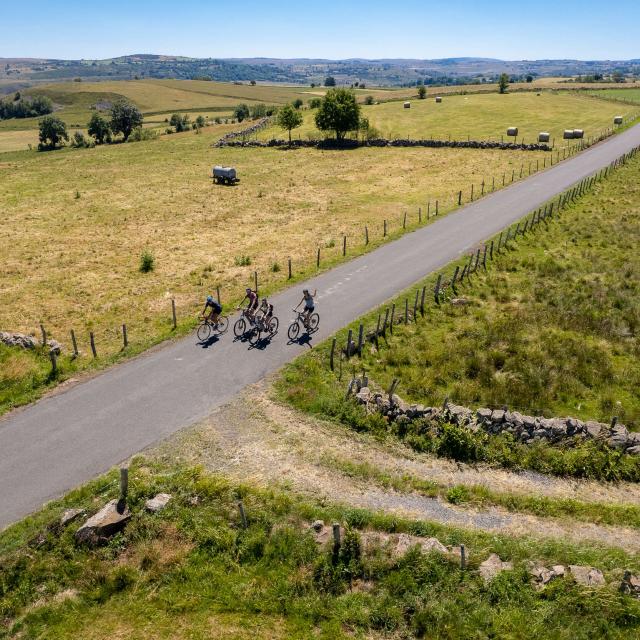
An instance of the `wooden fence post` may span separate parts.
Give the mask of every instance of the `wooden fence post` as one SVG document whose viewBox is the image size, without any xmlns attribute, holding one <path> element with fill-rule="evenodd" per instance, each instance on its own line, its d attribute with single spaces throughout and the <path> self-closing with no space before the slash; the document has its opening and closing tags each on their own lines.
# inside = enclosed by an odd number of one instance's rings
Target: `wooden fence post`
<svg viewBox="0 0 640 640">
<path fill-rule="evenodd" d="M 390 322 L 390 332 L 392 336 L 393 334 L 393 330 L 395 314 L 395 303 L 393 303 L 392 306 Z"/>
<path fill-rule="evenodd" d="M 442 275 L 438 273 L 438 276 L 436 284 L 434 290 L 434 299 L 436 304 L 439 305 L 440 303 L 440 288 L 442 279 Z"/>
<path fill-rule="evenodd" d="M 405 306 L 404 323 L 405 325 L 408 324 L 409 301 L 407 297 L 405 300 Z"/>
<path fill-rule="evenodd" d="M 490 245 L 490 259 L 493 260 L 494 242 L 494 241 L 492 238 Z"/>
<path fill-rule="evenodd" d="M 126 348 L 128 345 L 128 337 L 126 324 L 122 324 L 123 342 L 123 348 Z"/>
<path fill-rule="evenodd" d="M 50 350 L 49 355 L 51 363 L 51 374 L 55 376 L 57 372 L 57 359 L 55 351 L 53 350 L 54 349 Z"/>
<path fill-rule="evenodd" d="M 498 241 L 497 250 L 498 254 L 500 252 L 502 240 L 503 232 L 500 232 Z"/>
<path fill-rule="evenodd" d="M 254 271 L 254 290 L 257 295 L 258 293 L 258 276 L 257 271 Z"/>
<path fill-rule="evenodd" d="M 97 358 L 97 353 L 95 344 L 94 333 L 90 331 L 90 344 L 92 353 L 94 358 Z"/>
<path fill-rule="evenodd" d="M 382 330 L 383 335 L 386 339 L 386 331 L 388 324 L 389 317 L 390 311 L 389 307 L 387 307 L 385 312 L 385 316 L 383 325 Z"/>
<path fill-rule="evenodd" d="M 244 507 L 243 502 L 240 500 L 237 505 L 241 520 L 242 528 L 246 530 L 248 527 L 248 523 Z"/>
<path fill-rule="evenodd" d="M 79 355 L 75 333 L 73 329 L 71 329 L 70 334 L 71 332 L 71 336 L 73 351 L 73 356 L 75 359 Z"/>
<path fill-rule="evenodd" d="M 218 304 L 222 304 L 220 302 L 220 286 L 216 287 L 217 300 Z"/>
<path fill-rule="evenodd" d="M 348 359 L 350 358 L 352 349 L 352 343 L 353 333 L 351 327 L 348 331 L 346 354 Z"/>
<path fill-rule="evenodd" d="M 380 327 L 381 321 L 381 314 L 378 314 L 377 323 L 375 332 L 375 336 L 374 336 L 376 348 L 378 348 L 379 344 L 379 336 L 381 331 Z M 382 330 L 383 334 L 385 333 L 386 329 L 386 317 L 385 320 L 385 326 Z M 387 315 L 388 313 L 388 308 L 387 310 Z"/>
<path fill-rule="evenodd" d="M 346 256 L 347 238 L 345 234 L 343 237 L 343 249 L 342 253 L 343 257 Z"/>
<path fill-rule="evenodd" d="M 425 311 L 424 307 L 425 303 L 426 290 L 426 286 L 422 287 L 420 307 L 421 313 L 421 314 L 424 318 Z"/>
<path fill-rule="evenodd" d="M 365 245 L 368 245 L 369 243 L 369 235 L 368 228 L 369 227 L 365 226 Z"/>
<path fill-rule="evenodd" d="M 456 266 L 453 277 L 452 276 L 451 286 L 453 293 L 457 295 L 456 284 L 458 274 L 460 269 L 459 265 L 456 265 Z"/>
<path fill-rule="evenodd" d="M 330 367 L 331 371 L 334 371 L 334 356 L 335 352 L 336 342 L 337 339 L 334 337 L 332 341 L 332 344 L 330 354 Z"/>
<path fill-rule="evenodd" d="M 420 206 L 418 209 L 418 221 L 420 225 L 422 222 L 422 209 Z"/>
<path fill-rule="evenodd" d="M 172 315 L 173 327 L 174 331 L 177 327 L 177 321 L 176 312 L 175 299 L 171 299 Z"/>
<path fill-rule="evenodd" d="M 418 304 L 419 290 L 416 290 L 413 311 L 413 318 L 414 322 L 417 322 L 417 312 Z"/>
<path fill-rule="evenodd" d="M 429 199 L 427 206 L 427 221 L 429 221 L 430 217 L 430 201 Z"/>
<path fill-rule="evenodd" d="M 364 327 L 363 323 L 360 323 L 359 327 L 358 338 L 358 354 L 360 358 L 362 355 L 363 344 L 364 338 Z"/>
<path fill-rule="evenodd" d="M 471 188 L 470 199 L 472 203 L 474 199 L 474 186 L 472 183 Z"/>
<path fill-rule="evenodd" d="M 484 245 L 483 258 L 483 267 L 486 272 L 487 266 L 486 267 L 487 252 L 488 248 L 486 244 Z"/>
<path fill-rule="evenodd" d="M 439 212 L 439 202 L 440 201 L 436 200 L 435 205 L 435 215 L 437 216 Z"/>
<path fill-rule="evenodd" d="M 125 504 L 128 494 L 128 483 L 129 477 L 128 472 L 128 468 L 122 467 L 120 470 L 120 501 Z"/>
<path fill-rule="evenodd" d="M 291 279 L 292 277 L 292 261 L 290 256 L 288 259 L 288 279 Z"/>
<path fill-rule="evenodd" d="M 384 219 L 383 224 L 383 237 L 386 237 L 387 235 L 387 221 L 388 220 Z"/>
<path fill-rule="evenodd" d="M 406 229 L 406 225 L 407 215 L 406 209 L 404 212 L 403 219 L 403 229 Z"/>
<path fill-rule="evenodd" d="M 484 195 L 485 183 L 484 179 L 483 178 L 481 185 L 481 196 L 483 196 Z"/>
<path fill-rule="evenodd" d="M 316 265 L 318 269 L 320 267 L 320 263 L 321 251 L 320 247 L 318 247 L 317 252 Z"/>
<path fill-rule="evenodd" d="M 460 190 L 458 194 L 458 206 L 462 205 L 461 204 L 462 196 L 462 191 Z"/>
<path fill-rule="evenodd" d="M 47 334 L 45 329 L 42 323 L 40 323 L 41 337 L 42 347 L 46 346 L 47 342 Z"/>
</svg>

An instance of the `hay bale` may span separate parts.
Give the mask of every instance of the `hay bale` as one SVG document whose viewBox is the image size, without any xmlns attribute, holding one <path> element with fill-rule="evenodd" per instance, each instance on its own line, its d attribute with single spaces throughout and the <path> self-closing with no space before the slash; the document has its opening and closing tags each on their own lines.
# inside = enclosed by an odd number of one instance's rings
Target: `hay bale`
<svg viewBox="0 0 640 640">
<path fill-rule="evenodd" d="M 548 143 L 550 140 L 550 133 L 546 132 L 540 132 L 538 136 L 538 142 L 541 143 Z"/>
<path fill-rule="evenodd" d="M 403 105 L 405 109 L 409 109 L 411 107 L 411 103 L 408 101 L 404 102 L 404 105 Z"/>
<path fill-rule="evenodd" d="M 623 116 L 615 116 L 614 119 L 614 124 L 617 125 L 622 125 L 623 123 Z"/>
<path fill-rule="evenodd" d="M 573 138 L 576 139 L 582 139 L 584 136 L 584 130 L 580 129 L 574 129 L 573 132 Z"/>
<path fill-rule="evenodd" d="M 518 127 L 509 127 L 507 130 L 507 136 L 509 136 L 516 137 L 518 134 Z"/>
<path fill-rule="evenodd" d="M 563 138 L 566 139 L 573 139 L 574 135 L 574 130 L 564 130 L 563 134 Z"/>
<path fill-rule="evenodd" d="M 442 103 L 442 97 L 440 96 L 436 96 L 435 98 L 435 102 L 438 103 Z"/>
</svg>

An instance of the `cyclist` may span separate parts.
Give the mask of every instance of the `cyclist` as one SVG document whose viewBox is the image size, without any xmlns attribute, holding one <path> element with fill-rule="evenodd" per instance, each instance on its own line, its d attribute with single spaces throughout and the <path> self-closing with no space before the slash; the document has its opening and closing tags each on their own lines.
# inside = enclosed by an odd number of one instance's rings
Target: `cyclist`
<svg viewBox="0 0 640 640">
<path fill-rule="evenodd" d="M 246 288 L 246 293 L 245 297 L 240 304 L 242 305 L 246 299 L 248 301 L 247 306 L 245 312 L 249 320 L 253 323 L 255 314 L 258 308 L 258 297 L 257 293 L 250 288 Z"/>
<path fill-rule="evenodd" d="M 314 290 L 312 295 L 308 289 L 303 289 L 303 297 L 299 304 L 296 306 L 295 311 L 304 303 L 304 309 L 303 313 L 305 326 L 307 326 L 308 321 L 309 317 L 314 311 L 315 307 L 315 303 L 314 299 L 317 294 L 317 290 Z"/>
<path fill-rule="evenodd" d="M 270 320 L 272 319 L 274 310 L 273 304 L 269 303 L 267 299 L 263 298 L 260 306 L 260 310 L 262 325 L 266 328 L 268 328 Z"/>
<path fill-rule="evenodd" d="M 205 306 L 201 316 L 208 319 L 212 324 L 216 324 L 219 316 L 222 311 L 222 307 L 210 294 L 206 299 Z M 207 309 L 211 309 L 208 316 L 207 315 Z"/>
</svg>

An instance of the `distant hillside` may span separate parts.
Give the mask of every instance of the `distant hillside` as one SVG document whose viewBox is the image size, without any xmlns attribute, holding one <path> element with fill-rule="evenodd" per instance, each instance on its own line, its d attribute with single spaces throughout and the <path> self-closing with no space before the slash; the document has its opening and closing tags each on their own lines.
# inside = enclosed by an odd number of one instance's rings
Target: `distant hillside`
<svg viewBox="0 0 640 640">
<path fill-rule="evenodd" d="M 514 78 L 522 79 L 526 76 L 608 76 L 616 72 L 625 76 L 640 76 L 640 60 L 617 61 L 541 60 L 506 61 L 487 58 L 460 57 L 429 60 L 407 59 L 384 59 L 376 60 L 354 59 L 341 60 L 311 59 L 243 58 L 232 59 L 194 58 L 149 54 L 138 54 L 103 60 L 75 60 L 0 58 L 0 88 L 28 83 L 78 78 L 85 80 L 150 78 L 207 79 L 222 81 L 247 81 L 298 84 L 322 83 L 327 75 L 333 76 L 339 84 L 351 84 L 357 82 L 381 86 L 415 85 L 419 80 L 427 84 L 459 84 L 494 81 L 500 73 L 507 73 Z"/>
</svg>

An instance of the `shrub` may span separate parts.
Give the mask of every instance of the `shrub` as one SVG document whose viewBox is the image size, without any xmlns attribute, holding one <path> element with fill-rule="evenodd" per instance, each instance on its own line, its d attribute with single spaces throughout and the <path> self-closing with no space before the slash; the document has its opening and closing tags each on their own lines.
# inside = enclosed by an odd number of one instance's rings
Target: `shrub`
<svg viewBox="0 0 640 640">
<path fill-rule="evenodd" d="M 367 95 L 364 100 L 364 104 L 367 105 L 373 105 L 374 103 L 374 97 L 371 95 Z"/>
<path fill-rule="evenodd" d="M 292 102 L 293 106 L 296 110 L 298 110 L 302 107 L 304 103 L 303 103 L 302 99 L 298 98 Z"/>
<path fill-rule="evenodd" d="M 282 270 L 281 269 L 280 265 L 276 262 L 274 262 L 271 267 L 271 271 L 275 273 L 276 273 Z"/>
<path fill-rule="evenodd" d="M 87 127 L 88 134 L 94 138 L 97 144 L 101 144 L 111 141 L 111 130 L 109 124 L 101 114 L 94 112 L 92 115 Z"/>
<path fill-rule="evenodd" d="M 250 112 L 249 108 L 246 104 L 242 103 L 235 107 L 233 114 L 233 116 L 239 123 L 246 119 L 250 117 Z"/>
<path fill-rule="evenodd" d="M 126 142 L 139 142 L 143 141 L 152 140 L 158 137 L 158 131 L 154 129 L 144 129 L 141 127 L 137 127 L 139 128 L 134 129 Z"/>
<path fill-rule="evenodd" d="M 234 260 L 236 266 L 247 266 L 251 265 L 252 261 L 251 257 L 247 255 L 239 255 L 241 256 L 236 256 Z"/>
<path fill-rule="evenodd" d="M 155 267 L 155 258 L 153 254 L 150 250 L 146 249 L 141 255 L 140 259 L 140 263 L 139 270 L 143 273 L 147 273 L 153 271 Z"/>
</svg>

